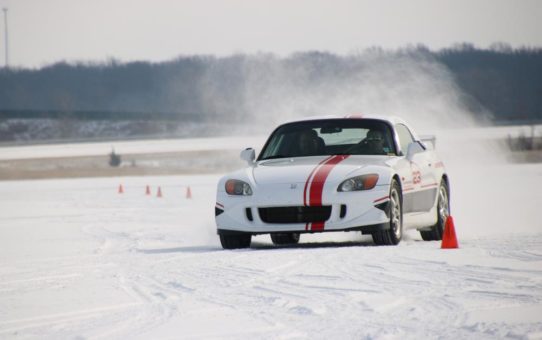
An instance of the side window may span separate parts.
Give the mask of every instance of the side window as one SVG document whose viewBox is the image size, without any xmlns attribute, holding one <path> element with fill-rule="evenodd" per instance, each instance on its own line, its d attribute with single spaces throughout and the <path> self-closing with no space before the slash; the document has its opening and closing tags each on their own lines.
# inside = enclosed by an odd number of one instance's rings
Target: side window
<svg viewBox="0 0 542 340">
<path fill-rule="evenodd" d="M 402 152 L 403 155 L 406 155 L 408 147 L 408 145 L 414 141 L 412 135 L 406 126 L 402 124 L 397 124 L 395 127 L 398 135 L 400 144 L 400 148 Z"/>
</svg>

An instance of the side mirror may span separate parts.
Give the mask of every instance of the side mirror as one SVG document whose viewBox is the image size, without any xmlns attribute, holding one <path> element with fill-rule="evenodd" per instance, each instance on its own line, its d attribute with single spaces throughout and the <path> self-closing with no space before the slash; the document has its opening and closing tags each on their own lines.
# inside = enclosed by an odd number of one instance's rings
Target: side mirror
<svg viewBox="0 0 542 340">
<path fill-rule="evenodd" d="M 244 150 L 242 150 L 240 155 L 241 159 L 246 161 L 249 165 L 252 165 L 254 163 L 255 157 L 255 150 L 252 148 L 248 148 Z"/>
<path fill-rule="evenodd" d="M 416 153 L 417 154 L 422 152 L 425 150 L 419 142 L 415 141 L 411 143 L 408 146 L 406 157 L 408 160 L 412 160 L 412 159 Z"/>
<path fill-rule="evenodd" d="M 419 137 L 421 141 L 428 149 L 434 150 L 436 147 L 436 136 L 434 135 L 423 135 Z"/>
</svg>

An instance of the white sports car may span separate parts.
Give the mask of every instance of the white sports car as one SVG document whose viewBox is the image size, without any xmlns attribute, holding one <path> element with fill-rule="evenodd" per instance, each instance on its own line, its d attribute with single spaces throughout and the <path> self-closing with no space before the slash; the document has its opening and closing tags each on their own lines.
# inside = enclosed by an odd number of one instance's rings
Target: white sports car
<svg viewBox="0 0 542 340">
<path fill-rule="evenodd" d="M 348 116 L 305 119 L 280 125 L 270 136 L 256 160 L 254 149 L 249 148 L 241 152 L 241 158 L 248 162 L 248 167 L 225 176 L 218 183 L 215 213 L 218 234 L 223 248 L 229 249 L 250 247 L 252 235 L 270 234 L 274 244 L 294 244 L 299 242 L 300 234 L 305 233 L 340 231 L 360 231 L 364 234 L 371 234 L 376 245 L 395 245 L 400 242 L 404 229 L 417 228 L 424 240 L 438 240 L 442 238 L 444 224 L 449 213 L 449 181 L 443 164 L 434 151 L 435 138 L 430 136 L 422 139 L 400 118 Z"/>
</svg>

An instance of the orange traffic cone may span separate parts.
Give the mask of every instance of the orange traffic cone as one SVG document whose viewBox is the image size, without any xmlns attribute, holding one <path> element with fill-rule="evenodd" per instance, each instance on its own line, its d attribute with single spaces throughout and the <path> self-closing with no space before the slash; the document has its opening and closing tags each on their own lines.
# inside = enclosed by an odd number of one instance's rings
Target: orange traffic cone
<svg viewBox="0 0 542 340">
<path fill-rule="evenodd" d="M 458 245 L 458 241 L 456 235 L 454 224 L 452 216 L 448 216 L 446 220 L 444 234 L 442 239 L 441 248 L 444 249 L 452 249 L 459 248 Z"/>
<path fill-rule="evenodd" d="M 162 193 L 161 188 L 159 185 L 157 193 L 157 197 L 160 198 L 162 197 Z"/>
<path fill-rule="evenodd" d="M 149 196 L 150 194 L 151 196 L 151 192 L 150 187 L 148 184 L 146 187 L 145 195 Z"/>
<path fill-rule="evenodd" d="M 192 197 L 191 189 L 188 185 L 186 192 L 186 197 L 187 199 L 191 199 Z"/>
<path fill-rule="evenodd" d="M 123 194 L 124 192 L 123 185 L 121 184 L 119 184 L 118 191 L 119 194 Z"/>
</svg>

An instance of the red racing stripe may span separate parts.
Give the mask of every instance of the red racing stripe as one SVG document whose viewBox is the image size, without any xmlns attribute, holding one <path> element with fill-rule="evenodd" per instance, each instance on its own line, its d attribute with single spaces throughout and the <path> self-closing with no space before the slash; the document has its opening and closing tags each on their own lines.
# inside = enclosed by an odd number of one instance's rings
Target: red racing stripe
<svg viewBox="0 0 542 340">
<path fill-rule="evenodd" d="M 309 198 L 309 202 L 308 206 L 322 206 L 322 201 L 323 187 L 328 176 L 332 169 L 339 163 L 350 156 L 348 155 L 338 155 L 332 157 L 328 159 L 322 164 L 320 164 L 312 179 L 310 187 Z M 319 221 L 317 222 L 310 223 L 310 230 L 319 231 L 324 230 L 325 225 L 325 221 Z"/>
<path fill-rule="evenodd" d="M 430 184 L 422 185 L 421 188 L 425 188 L 433 186 L 437 186 L 439 184 L 437 183 L 434 183 Z"/>
<path fill-rule="evenodd" d="M 335 156 L 330 156 L 319 162 L 317 166 L 312 170 L 307 179 L 304 187 L 303 198 L 303 202 L 304 206 L 308 206 L 307 201 L 307 192 L 308 186 L 310 182 L 313 175 L 316 171 L 322 164 L 326 162 L 330 159 L 334 157 Z"/>
<path fill-rule="evenodd" d="M 350 114 L 345 116 L 345 118 L 355 118 L 359 119 L 363 118 L 363 115 L 361 113 L 357 113 L 355 114 Z"/>
<path fill-rule="evenodd" d="M 313 222 L 311 228 L 311 230 L 319 231 L 324 230 L 324 228 L 325 222 L 323 221 L 319 222 Z"/>
<path fill-rule="evenodd" d="M 330 156 L 323 160 L 312 170 L 307 179 L 305 185 L 303 195 L 304 206 L 321 206 L 322 200 L 323 187 L 327 178 L 333 167 L 348 157 L 350 155 L 336 155 L 334 156 Z M 306 223 L 305 230 L 314 230 L 319 231 L 324 229 L 325 221 Z M 309 188 L 310 183 L 309 202 L 307 202 L 307 191 Z"/>
<path fill-rule="evenodd" d="M 389 196 L 385 196 L 380 198 L 379 198 L 373 201 L 373 203 L 377 203 L 378 202 L 383 201 L 389 198 Z"/>
<path fill-rule="evenodd" d="M 326 180 L 329 174 L 334 167 L 339 163 L 345 159 L 349 157 L 349 155 L 338 155 L 333 157 L 326 162 L 321 166 L 315 174 L 313 179 L 311 183 L 310 192 L 309 206 L 322 206 L 322 198 L 323 188 Z"/>
</svg>

